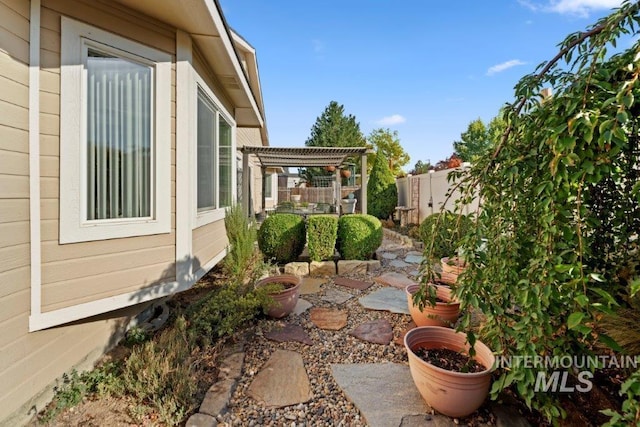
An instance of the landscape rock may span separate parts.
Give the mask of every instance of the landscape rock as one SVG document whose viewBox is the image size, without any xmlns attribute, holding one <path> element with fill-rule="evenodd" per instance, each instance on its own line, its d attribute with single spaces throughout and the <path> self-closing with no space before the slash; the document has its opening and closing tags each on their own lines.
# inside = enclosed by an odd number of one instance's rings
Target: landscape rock
<svg viewBox="0 0 640 427">
<path fill-rule="evenodd" d="M 389 260 L 395 260 L 398 256 L 398 254 L 393 252 L 383 252 L 382 254 L 382 258 Z"/>
<path fill-rule="evenodd" d="M 367 265 L 367 272 L 375 272 L 382 268 L 381 263 L 379 260 L 368 260 L 366 261 Z"/>
<path fill-rule="evenodd" d="M 366 261 L 358 260 L 339 260 L 337 264 L 337 274 L 341 275 L 350 274 L 367 274 L 367 265 Z"/>
<path fill-rule="evenodd" d="M 309 264 L 306 262 L 293 262 L 285 264 L 285 269 L 285 274 L 295 275 L 299 277 L 303 277 L 309 275 Z"/>
<path fill-rule="evenodd" d="M 410 252 L 406 255 L 405 260 L 405 262 L 412 264 L 419 264 L 422 262 L 423 258 L 422 254 L 418 252 Z"/>
<path fill-rule="evenodd" d="M 353 330 L 350 335 L 362 340 L 373 343 L 386 345 L 390 343 L 393 338 L 393 331 L 392 326 L 388 320 L 384 319 L 377 319 L 360 325 Z"/>
<path fill-rule="evenodd" d="M 343 311 L 329 308 L 313 308 L 310 312 L 310 321 L 320 329 L 331 330 L 341 330 L 347 323 L 347 313 Z"/>
<path fill-rule="evenodd" d="M 390 266 L 396 268 L 405 268 L 409 266 L 411 264 L 408 264 L 405 262 L 401 260 L 394 260 L 390 262 Z"/>
<path fill-rule="evenodd" d="M 224 379 L 213 384 L 208 390 L 198 412 L 215 417 L 226 412 L 229 400 L 236 384 L 235 380 L 228 378 L 229 379 Z"/>
<path fill-rule="evenodd" d="M 313 261 L 309 264 L 310 274 L 312 276 L 322 276 L 327 277 L 332 276 L 336 274 L 336 267 L 335 262 L 331 261 Z"/>
<path fill-rule="evenodd" d="M 314 306 L 308 301 L 304 299 L 300 298 L 299 298 L 294 309 L 292 313 L 294 315 L 300 316 L 301 315 L 307 310 L 311 307 Z"/>
<path fill-rule="evenodd" d="M 184 427 L 216 427 L 218 424 L 217 420 L 213 417 L 209 415 L 200 413 L 196 413 L 189 418 L 186 423 Z"/>
<path fill-rule="evenodd" d="M 400 427 L 455 427 L 458 425 L 451 418 L 438 414 L 433 415 L 408 415 L 402 418 L 402 423 L 401 421 Z"/>
<path fill-rule="evenodd" d="M 254 378 L 248 390 L 249 396 L 263 403 L 266 407 L 275 408 L 290 406 L 306 402 L 313 398 L 310 384 L 301 355 L 297 352 L 277 349 Z"/>
<path fill-rule="evenodd" d="M 240 378 L 242 374 L 242 369 L 245 355 L 244 352 L 240 352 L 231 354 L 223 359 L 220 365 L 220 377 L 224 379 L 234 379 L 236 380 Z"/>
</svg>

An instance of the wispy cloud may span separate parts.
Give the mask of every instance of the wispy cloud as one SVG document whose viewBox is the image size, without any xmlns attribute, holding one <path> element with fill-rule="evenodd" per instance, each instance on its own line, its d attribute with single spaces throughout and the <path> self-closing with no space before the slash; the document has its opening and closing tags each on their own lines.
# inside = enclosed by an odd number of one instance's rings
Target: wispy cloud
<svg viewBox="0 0 640 427">
<path fill-rule="evenodd" d="M 513 59 L 493 66 L 488 69 L 486 74 L 489 76 L 499 73 L 508 69 L 516 66 L 525 65 L 526 63 L 522 61 L 517 59 Z"/>
<path fill-rule="evenodd" d="M 533 11 L 539 11 L 584 17 L 588 17 L 593 12 L 599 10 L 608 10 L 620 6 L 623 0 L 548 0 L 544 1 L 518 0 L 521 5 Z"/>
<path fill-rule="evenodd" d="M 399 124 L 404 123 L 406 122 L 406 118 L 401 115 L 397 114 L 392 114 L 394 115 L 384 117 L 376 121 L 375 123 L 380 126 L 390 126 Z"/>
</svg>

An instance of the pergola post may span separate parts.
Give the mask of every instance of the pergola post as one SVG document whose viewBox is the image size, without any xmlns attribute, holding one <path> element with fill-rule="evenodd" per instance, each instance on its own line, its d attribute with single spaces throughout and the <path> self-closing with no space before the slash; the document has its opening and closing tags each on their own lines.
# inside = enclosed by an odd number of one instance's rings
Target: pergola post
<svg viewBox="0 0 640 427">
<path fill-rule="evenodd" d="M 242 206 L 245 213 L 250 217 L 249 200 L 250 196 L 249 191 L 249 180 L 250 176 L 249 161 L 249 154 L 243 150 L 242 175 Z"/>
<path fill-rule="evenodd" d="M 367 186 L 368 182 L 367 163 L 367 155 L 365 152 L 361 157 L 361 210 L 362 214 L 367 214 Z"/>
<path fill-rule="evenodd" d="M 342 214 L 341 209 L 341 188 L 340 171 L 340 167 L 336 167 L 335 173 L 336 191 L 336 212 L 339 216 L 340 215 Z"/>
<path fill-rule="evenodd" d="M 266 190 L 266 174 L 267 168 L 263 166 L 261 167 L 262 175 L 262 193 L 261 197 L 262 205 L 261 203 L 262 209 L 261 214 L 264 214 L 266 211 L 266 196 L 265 198 Z"/>
</svg>

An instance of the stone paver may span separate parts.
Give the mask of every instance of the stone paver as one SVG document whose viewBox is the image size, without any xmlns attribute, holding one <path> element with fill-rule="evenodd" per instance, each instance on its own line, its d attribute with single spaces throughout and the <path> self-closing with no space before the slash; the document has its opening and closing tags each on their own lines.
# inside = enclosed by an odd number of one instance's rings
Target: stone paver
<svg viewBox="0 0 640 427">
<path fill-rule="evenodd" d="M 299 277 L 303 277 L 309 275 L 309 264 L 306 262 L 293 262 L 285 264 L 285 274 L 295 275 Z"/>
<path fill-rule="evenodd" d="M 327 277 L 332 276 L 336 274 L 336 266 L 335 262 L 331 261 L 312 261 L 309 266 L 310 268 L 310 276 L 320 276 Z"/>
<path fill-rule="evenodd" d="M 300 298 L 299 298 L 293 311 L 292 314 L 299 316 L 301 315 L 307 310 L 313 306 L 310 302 L 304 299 Z"/>
<path fill-rule="evenodd" d="M 358 260 L 340 260 L 337 264 L 337 274 L 341 275 L 350 274 L 366 274 L 367 272 L 368 266 L 366 261 Z"/>
<path fill-rule="evenodd" d="M 442 415 L 408 415 L 403 417 L 401 422 L 400 427 L 455 427 L 458 425 L 452 419 Z"/>
<path fill-rule="evenodd" d="M 336 277 L 333 282 L 337 285 L 359 290 L 364 290 L 369 288 L 373 283 L 341 277 Z"/>
<path fill-rule="evenodd" d="M 318 328 L 328 330 L 341 330 L 347 323 L 347 313 L 343 311 L 334 309 L 324 308 L 313 308 L 310 312 L 310 319 Z"/>
<path fill-rule="evenodd" d="M 299 294 L 302 295 L 314 294 L 319 292 L 321 285 L 327 282 L 327 280 L 319 278 L 303 277 L 301 285 L 299 289 Z"/>
<path fill-rule="evenodd" d="M 423 258 L 424 257 L 420 254 L 417 255 L 409 253 L 405 258 L 405 262 L 412 264 L 419 264 L 422 262 Z"/>
<path fill-rule="evenodd" d="M 337 304 L 342 304 L 344 303 L 353 297 L 351 294 L 335 289 L 328 289 L 325 293 L 321 298 L 324 301 Z"/>
<path fill-rule="evenodd" d="M 382 258 L 389 260 L 393 260 L 397 258 L 398 256 L 398 254 L 397 253 L 389 252 L 383 252 L 382 254 Z"/>
<path fill-rule="evenodd" d="M 387 272 L 379 276 L 374 279 L 376 282 L 388 286 L 392 286 L 399 289 L 405 289 L 408 285 L 416 283 L 408 278 L 403 274 L 395 272 Z"/>
<path fill-rule="evenodd" d="M 396 288 L 381 288 L 359 299 L 360 304 L 367 309 L 389 311 L 393 313 L 410 314 L 406 295 L 404 291 Z"/>
<path fill-rule="evenodd" d="M 392 326 L 388 320 L 384 319 L 378 319 L 376 320 L 364 323 L 355 328 L 350 334 L 351 335 L 362 340 L 373 343 L 378 344 L 388 345 L 391 341 L 393 337 L 393 331 Z"/>
<path fill-rule="evenodd" d="M 331 368 L 333 377 L 349 399 L 357 406 L 370 427 L 398 427 L 404 416 L 424 414 L 430 411 L 414 385 L 408 366 L 394 363 L 387 363 L 383 364 L 332 364 Z"/>
<path fill-rule="evenodd" d="M 381 263 L 379 260 L 368 260 L 366 261 L 367 267 L 367 271 L 371 273 L 374 272 L 375 272 L 382 268 Z"/>
<path fill-rule="evenodd" d="M 313 345 L 313 341 L 305 331 L 303 327 L 299 325 L 287 324 L 282 327 L 277 327 L 265 334 L 265 338 L 278 342 L 299 342 L 308 345 Z"/>
<path fill-rule="evenodd" d="M 228 403 L 235 387 L 236 381 L 232 379 L 224 379 L 213 384 L 208 390 L 199 409 L 199 412 L 208 415 L 215 417 L 226 412 Z"/>
<path fill-rule="evenodd" d="M 256 375 L 248 389 L 249 396 L 263 403 L 267 407 L 284 407 L 306 402 L 313 398 L 309 380 L 303 362 L 302 356 L 297 352 L 285 350 L 277 350 L 265 364 L 258 374 Z"/>
<path fill-rule="evenodd" d="M 390 266 L 396 268 L 404 268 L 409 267 L 410 264 L 408 264 L 405 262 L 401 260 L 394 260 L 390 262 Z"/>
<path fill-rule="evenodd" d="M 410 275 L 417 279 L 420 275 L 420 271 L 418 270 L 412 270 L 409 272 L 409 276 Z"/>
<path fill-rule="evenodd" d="M 189 418 L 186 423 L 184 427 L 216 427 L 218 424 L 217 420 L 213 417 L 209 415 L 200 413 L 196 413 Z"/>
<path fill-rule="evenodd" d="M 234 379 L 236 380 L 240 378 L 242 374 L 242 370 L 244 362 L 245 354 L 244 352 L 237 352 L 230 355 L 223 359 L 220 365 L 220 377 L 226 379 Z"/>
</svg>

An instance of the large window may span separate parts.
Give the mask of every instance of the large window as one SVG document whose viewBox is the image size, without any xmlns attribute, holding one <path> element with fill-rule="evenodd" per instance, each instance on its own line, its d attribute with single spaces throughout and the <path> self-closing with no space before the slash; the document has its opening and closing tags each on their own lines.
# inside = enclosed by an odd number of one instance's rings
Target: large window
<svg viewBox="0 0 640 427">
<path fill-rule="evenodd" d="M 197 120 L 196 127 L 197 131 L 196 170 L 196 191 L 197 197 L 196 204 L 197 210 L 196 227 L 221 219 L 224 215 L 224 208 L 231 206 L 234 197 L 235 153 L 233 134 L 234 127 L 223 112 L 213 94 L 202 80 L 198 78 L 197 101 Z"/>
<path fill-rule="evenodd" d="M 273 198 L 273 189 L 272 191 L 273 185 L 272 178 L 272 174 L 267 174 L 263 176 L 265 180 L 264 186 L 265 194 L 265 198 Z"/>
<path fill-rule="evenodd" d="M 60 242 L 65 243 L 170 232 L 170 213 L 171 56 L 162 52 L 79 22 L 62 17 L 61 113 L 60 222 Z"/>
</svg>

